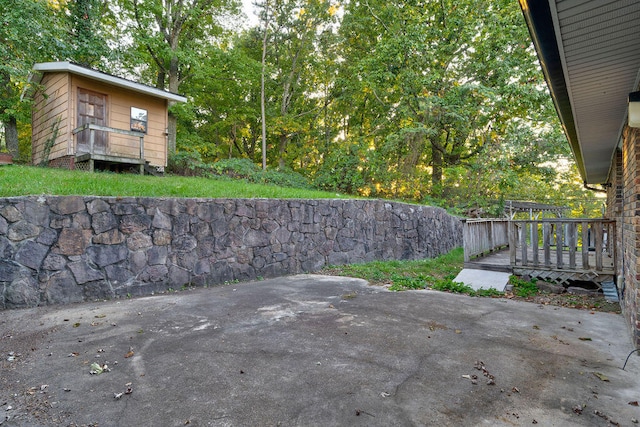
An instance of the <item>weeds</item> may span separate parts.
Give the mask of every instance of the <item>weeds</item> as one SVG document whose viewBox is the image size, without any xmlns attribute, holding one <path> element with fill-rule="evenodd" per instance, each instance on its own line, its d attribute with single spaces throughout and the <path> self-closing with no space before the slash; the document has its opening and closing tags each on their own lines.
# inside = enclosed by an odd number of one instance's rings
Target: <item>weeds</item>
<svg viewBox="0 0 640 427">
<path fill-rule="evenodd" d="M 437 281 L 431 285 L 431 289 L 455 293 L 462 293 L 471 295 L 475 295 L 475 291 L 470 287 L 460 282 L 456 282 L 449 278 L 445 278 Z"/>
<path fill-rule="evenodd" d="M 534 280 L 528 281 L 514 275 L 510 275 L 509 281 L 513 286 L 513 293 L 519 297 L 526 298 L 537 294 L 539 290 Z"/>
<path fill-rule="evenodd" d="M 348 276 L 365 279 L 373 284 L 384 285 L 390 285 L 389 290 L 395 291 L 427 289 L 456 293 L 463 293 L 471 296 L 486 297 L 492 297 L 501 296 L 503 293 L 494 289 L 483 289 L 476 291 L 462 283 L 453 281 L 463 266 L 463 251 L 460 247 L 448 253 L 437 258 L 413 261 L 376 261 L 363 264 L 357 264 L 327 267 L 320 273 L 325 274 Z"/>
</svg>

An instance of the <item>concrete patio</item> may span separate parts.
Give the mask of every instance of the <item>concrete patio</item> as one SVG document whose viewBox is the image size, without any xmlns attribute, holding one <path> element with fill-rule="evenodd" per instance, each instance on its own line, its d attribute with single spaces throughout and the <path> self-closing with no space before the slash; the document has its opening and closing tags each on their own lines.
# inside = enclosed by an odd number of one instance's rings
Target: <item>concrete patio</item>
<svg viewBox="0 0 640 427">
<path fill-rule="evenodd" d="M 570 426 L 633 425 L 640 416 L 640 407 L 629 404 L 640 400 L 640 358 L 632 355 L 624 372 L 621 368 L 632 347 L 621 315 L 566 309 L 501 299 L 476 298 L 432 291 L 390 292 L 357 279 L 306 275 L 185 291 L 150 297 L 0 312 L 0 425 L 5 426 L 69 425 L 136 426 L 306 426 L 515 425 Z M 90 374 L 93 362 L 111 369 L 100 374 Z"/>
</svg>

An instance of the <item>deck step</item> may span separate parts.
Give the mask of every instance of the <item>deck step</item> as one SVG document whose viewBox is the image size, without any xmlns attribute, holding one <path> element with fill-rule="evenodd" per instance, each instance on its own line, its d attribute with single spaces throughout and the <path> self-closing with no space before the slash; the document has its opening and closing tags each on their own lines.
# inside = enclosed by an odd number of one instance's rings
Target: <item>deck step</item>
<svg viewBox="0 0 640 427">
<path fill-rule="evenodd" d="M 454 280 L 454 282 L 461 282 L 477 291 L 478 290 L 483 289 L 487 290 L 492 288 L 501 292 L 503 292 L 508 282 L 510 275 L 510 273 L 492 271 L 464 268 L 457 276 Z"/>
</svg>

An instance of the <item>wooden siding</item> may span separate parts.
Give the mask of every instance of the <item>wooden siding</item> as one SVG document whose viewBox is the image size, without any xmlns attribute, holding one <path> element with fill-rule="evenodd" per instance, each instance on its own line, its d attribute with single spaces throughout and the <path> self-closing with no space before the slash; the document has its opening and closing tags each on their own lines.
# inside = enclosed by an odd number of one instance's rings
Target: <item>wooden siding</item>
<svg viewBox="0 0 640 427">
<path fill-rule="evenodd" d="M 72 102 L 74 124 L 77 120 L 77 92 L 80 88 L 102 93 L 107 95 L 107 126 L 119 129 L 130 130 L 130 114 L 131 106 L 147 110 L 148 114 L 148 126 L 147 133 L 144 138 L 144 150 L 146 160 L 153 166 L 166 166 L 167 154 L 166 130 L 167 124 L 166 100 L 134 92 L 74 75 L 72 79 L 72 90 L 74 102 Z M 133 157 L 139 157 L 139 142 L 137 138 L 125 135 L 109 134 L 107 154 L 112 156 Z"/>
<path fill-rule="evenodd" d="M 32 122 L 32 161 L 35 165 L 42 162 L 46 143 L 52 136 L 56 121 L 58 125 L 58 135 L 54 144 L 51 148 L 49 155 L 50 160 L 71 154 L 71 126 L 69 122 L 69 76 L 65 73 L 51 73 L 45 75 L 41 83 L 43 88 L 37 91 L 34 97 L 34 102 Z"/>
</svg>

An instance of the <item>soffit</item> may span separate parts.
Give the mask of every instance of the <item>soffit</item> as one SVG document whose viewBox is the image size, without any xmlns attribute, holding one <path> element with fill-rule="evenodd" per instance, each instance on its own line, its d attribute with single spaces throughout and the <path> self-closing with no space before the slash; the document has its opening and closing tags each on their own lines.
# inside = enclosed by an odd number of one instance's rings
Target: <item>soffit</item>
<svg viewBox="0 0 640 427">
<path fill-rule="evenodd" d="M 607 181 L 612 159 L 626 120 L 628 94 L 637 88 L 637 79 L 640 66 L 640 0 L 520 0 L 558 111 L 584 180 L 592 184 L 603 183 Z M 540 43 L 540 39 L 544 38 L 543 32 L 551 32 L 554 36 L 557 47 L 555 59 L 551 48 Z M 549 16 L 545 17 L 543 13 L 530 13 L 542 7 L 548 8 Z M 555 69 L 557 79 L 550 79 Z"/>
</svg>

